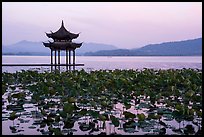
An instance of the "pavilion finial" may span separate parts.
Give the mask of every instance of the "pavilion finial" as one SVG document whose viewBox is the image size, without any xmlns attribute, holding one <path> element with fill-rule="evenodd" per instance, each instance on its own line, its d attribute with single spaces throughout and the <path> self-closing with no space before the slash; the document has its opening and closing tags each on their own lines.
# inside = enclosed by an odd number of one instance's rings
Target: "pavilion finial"
<svg viewBox="0 0 204 137">
<path fill-rule="evenodd" d="M 62 26 L 64 26 L 63 19 L 62 21 Z"/>
</svg>

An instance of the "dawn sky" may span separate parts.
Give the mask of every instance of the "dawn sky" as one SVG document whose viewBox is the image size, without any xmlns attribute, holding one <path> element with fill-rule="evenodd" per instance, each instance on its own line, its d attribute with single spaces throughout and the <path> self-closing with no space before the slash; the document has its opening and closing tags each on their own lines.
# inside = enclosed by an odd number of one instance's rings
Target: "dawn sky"
<svg viewBox="0 0 204 137">
<path fill-rule="evenodd" d="M 144 46 L 148 44 L 160 43 L 164 42 L 191 39 L 202 37 L 202 2 L 2 2 L 2 44 L 6 45 L 15 43 L 24 40 L 40 42 L 38 41 L 47 41 L 48 39 L 45 34 L 45 32 L 56 31 L 60 28 L 62 19 L 66 28 L 73 33 L 77 33 L 82 32 L 76 41 L 79 42 L 94 42 L 114 45 L 119 48 L 136 48 Z"/>
</svg>

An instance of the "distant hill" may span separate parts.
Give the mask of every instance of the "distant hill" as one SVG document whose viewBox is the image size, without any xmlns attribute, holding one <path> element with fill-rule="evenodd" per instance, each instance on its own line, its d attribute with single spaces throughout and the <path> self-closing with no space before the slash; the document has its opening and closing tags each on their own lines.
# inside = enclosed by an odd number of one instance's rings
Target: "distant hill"
<svg viewBox="0 0 204 137">
<path fill-rule="evenodd" d="M 145 46 L 141 48 L 133 49 L 119 49 L 116 47 L 112 45 L 96 43 L 83 43 L 82 47 L 76 50 L 76 54 L 78 55 L 95 56 L 187 56 L 202 55 L 202 38 L 197 38 L 199 39 L 186 40 L 184 41 L 168 42 L 157 44 L 150 44 Z M 24 40 L 14 44 L 10 45 L 6 45 L 6 46 L 2 45 L 2 51 L 3 55 L 50 55 L 50 51 L 49 49 L 44 47 L 42 43 L 43 42 L 33 42 Z M 61 55 L 65 54 L 63 51 Z"/>
<path fill-rule="evenodd" d="M 22 41 L 21 41 L 17 43 L 10 45 L 2 46 L 2 53 L 5 54 L 17 54 L 28 53 L 26 54 L 31 55 L 31 53 L 46 54 L 46 55 L 49 54 L 50 50 L 49 49 L 44 47 L 42 44 L 42 42 L 33 42 L 24 40 Z"/>
<path fill-rule="evenodd" d="M 102 50 L 113 50 L 117 49 L 117 47 L 113 45 L 104 44 L 98 43 L 83 43 L 83 45 L 78 49 L 77 50 L 78 54 L 79 53 L 94 52 Z"/>
<path fill-rule="evenodd" d="M 159 44 L 150 44 L 145 46 L 141 48 L 135 49 L 124 49 L 108 50 L 110 51 L 103 50 L 95 52 L 89 52 L 85 53 L 85 55 L 90 56 L 189 56 L 202 55 L 202 38 L 198 38 L 198 39 L 189 40 L 172 42 L 167 42 Z"/>
<path fill-rule="evenodd" d="M 2 45 L 2 51 L 3 55 L 50 55 L 50 51 L 49 48 L 45 48 L 42 42 L 33 42 L 24 40 L 17 43 L 10 45 Z M 76 54 L 78 55 L 82 55 L 87 52 L 95 52 L 103 49 L 108 50 L 113 50 L 118 48 L 112 45 L 96 43 L 83 43 L 83 44 L 80 49 L 76 49 Z M 66 54 L 63 51 L 62 55 Z"/>
</svg>

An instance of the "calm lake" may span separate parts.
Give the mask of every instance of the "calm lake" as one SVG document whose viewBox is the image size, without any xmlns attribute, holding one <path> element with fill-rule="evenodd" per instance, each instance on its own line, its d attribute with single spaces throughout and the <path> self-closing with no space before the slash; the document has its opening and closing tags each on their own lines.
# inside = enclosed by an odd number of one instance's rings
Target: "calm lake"
<svg viewBox="0 0 204 137">
<path fill-rule="evenodd" d="M 114 56 L 110 57 L 104 56 L 77 56 L 76 59 L 76 63 L 84 64 L 84 66 L 79 66 L 75 68 L 79 70 L 82 69 L 89 70 L 110 69 L 141 69 L 145 68 L 158 69 L 176 69 L 189 68 L 193 68 L 202 69 L 202 56 Z M 50 62 L 50 56 L 2 56 L 2 63 L 5 64 L 44 64 L 49 64 Z M 2 71 L 12 72 L 19 71 L 23 69 L 39 68 L 42 70 L 48 70 L 51 68 L 49 67 L 38 67 L 34 66 L 30 67 L 19 66 L 17 67 L 2 67 Z M 65 64 L 65 56 L 61 56 L 61 63 Z M 61 70 L 65 69 L 63 68 L 63 66 Z"/>
</svg>

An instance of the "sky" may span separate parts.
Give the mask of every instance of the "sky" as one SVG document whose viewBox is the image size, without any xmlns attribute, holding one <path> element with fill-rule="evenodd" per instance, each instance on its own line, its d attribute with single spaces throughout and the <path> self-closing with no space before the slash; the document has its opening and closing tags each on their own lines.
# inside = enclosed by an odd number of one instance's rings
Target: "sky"
<svg viewBox="0 0 204 137">
<path fill-rule="evenodd" d="M 202 2 L 2 2 L 2 45 L 8 45 L 13 44 L 23 40 L 33 41 L 36 42 L 43 41 L 45 42 L 49 40 L 46 36 L 44 32 L 56 31 L 60 28 L 62 20 L 64 21 L 64 25 L 66 29 L 73 33 L 80 33 L 79 37 L 74 42 L 89 42 L 109 44 L 113 45 L 119 48 L 126 48 L 126 49 L 143 47 L 148 44 L 154 44 L 172 41 L 176 41 L 199 38 L 202 37 Z"/>
</svg>

